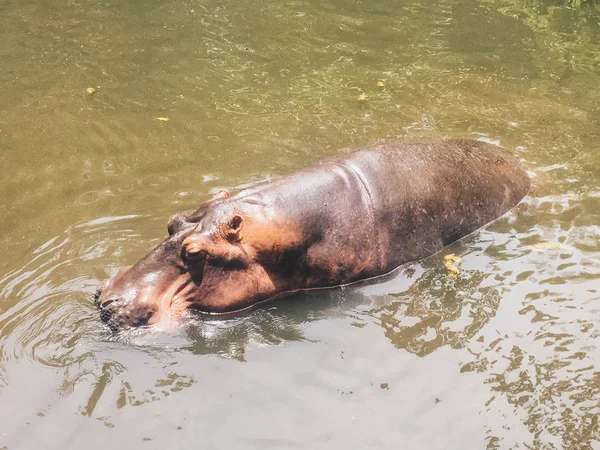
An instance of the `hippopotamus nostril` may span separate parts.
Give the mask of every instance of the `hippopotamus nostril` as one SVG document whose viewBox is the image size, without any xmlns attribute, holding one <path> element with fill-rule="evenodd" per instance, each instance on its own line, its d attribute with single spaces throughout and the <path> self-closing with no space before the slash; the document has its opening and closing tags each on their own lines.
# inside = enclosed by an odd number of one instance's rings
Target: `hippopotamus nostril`
<svg viewBox="0 0 600 450">
<path fill-rule="evenodd" d="M 121 298 L 120 296 L 116 295 L 112 295 L 108 296 L 104 295 L 101 295 L 95 299 L 95 301 L 97 308 L 102 309 L 106 309 L 111 305 L 113 305 L 112 309 L 113 309 L 118 305 L 114 304 L 114 303 L 118 302 Z"/>
<path fill-rule="evenodd" d="M 169 235 L 171 236 L 181 229 L 187 221 L 187 216 L 181 213 L 179 213 L 174 215 L 169 218 L 167 226 Z"/>
<path fill-rule="evenodd" d="M 113 322 L 118 318 L 119 314 L 119 306 L 121 297 L 113 295 L 108 298 L 98 297 L 95 302 L 97 307 L 100 311 L 100 317 L 103 322 L 109 324 Z"/>
<path fill-rule="evenodd" d="M 104 302 L 100 305 L 101 308 L 106 309 L 109 305 L 118 300 L 117 298 L 112 298 L 114 299 L 110 299 Z"/>
</svg>

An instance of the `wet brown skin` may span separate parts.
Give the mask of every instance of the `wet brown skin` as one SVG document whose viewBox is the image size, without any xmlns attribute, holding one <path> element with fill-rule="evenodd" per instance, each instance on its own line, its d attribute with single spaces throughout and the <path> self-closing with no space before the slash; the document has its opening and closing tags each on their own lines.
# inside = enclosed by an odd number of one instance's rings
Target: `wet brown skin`
<svg viewBox="0 0 600 450">
<path fill-rule="evenodd" d="M 169 237 L 133 266 L 123 269 L 98 292 L 96 300 L 103 320 L 114 330 L 140 325 L 163 323 L 189 309 L 213 314 L 232 312 L 303 290 L 334 287 L 385 274 L 401 265 L 430 255 L 506 213 L 526 195 L 531 182 L 518 160 L 498 147 L 484 142 L 464 140 L 447 140 L 427 143 L 403 143 L 389 144 L 345 155 L 270 183 L 241 191 L 233 197 L 223 190 L 189 216 L 177 214 L 168 221 Z"/>
</svg>

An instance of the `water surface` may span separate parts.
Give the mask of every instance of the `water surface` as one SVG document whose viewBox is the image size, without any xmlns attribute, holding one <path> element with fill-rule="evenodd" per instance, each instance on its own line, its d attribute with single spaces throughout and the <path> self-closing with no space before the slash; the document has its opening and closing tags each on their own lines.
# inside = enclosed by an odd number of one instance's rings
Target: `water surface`
<svg viewBox="0 0 600 450">
<path fill-rule="evenodd" d="M 506 449 L 600 449 L 600 249 L 600 5 L 584 0 L 293 1 L 285 2 L 172 1 L 2 0 L 0 4 L 0 240 L 4 257 L 0 259 L 0 448 L 237 448 L 252 449 L 315 448 Z M 476 234 L 419 263 L 412 264 L 376 283 L 279 301 L 233 320 L 191 321 L 170 332 L 131 336 L 127 342 L 113 339 L 91 304 L 98 283 L 146 253 L 166 236 L 166 220 L 174 212 L 193 210 L 219 188 L 237 189 L 293 172 L 323 158 L 384 141 L 444 137 L 476 138 L 500 144 L 519 156 L 534 178 L 530 196 L 512 212 Z M 452 277 L 444 267 L 444 254 L 461 255 L 460 276 Z"/>
</svg>

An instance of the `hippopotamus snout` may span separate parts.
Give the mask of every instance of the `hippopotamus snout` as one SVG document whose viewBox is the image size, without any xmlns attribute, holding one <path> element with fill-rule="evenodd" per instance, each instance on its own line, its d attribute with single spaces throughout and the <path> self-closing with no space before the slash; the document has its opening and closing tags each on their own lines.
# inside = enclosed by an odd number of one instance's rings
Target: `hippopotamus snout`
<svg viewBox="0 0 600 450">
<path fill-rule="evenodd" d="M 155 309 L 148 306 L 142 307 L 138 305 L 134 308 L 132 303 L 126 301 L 122 298 L 117 296 L 113 296 L 105 300 L 103 297 L 101 301 L 96 301 L 97 306 L 100 311 L 100 318 L 105 323 L 114 331 L 120 330 L 132 327 L 137 327 L 149 324 L 156 313 Z"/>
<path fill-rule="evenodd" d="M 151 323 L 157 309 L 155 305 L 144 302 L 135 302 L 126 295 L 127 290 L 122 290 L 119 285 L 124 274 L 126 274 L 130 267 L 124 267 L 111 279 L 104 282 L 97 290 L 94 296 L 96 306 L 99 310 L 101 320 L 109 326 L 114 331 L 121 330 L 126 328 L 143 326 Z"/>
<path fill-rule="evenodd" d="M 120 297 L 114 296 L 106 300 L 103 297 L 101 301 L 99 297 L 96 300 L 96 305 L 100 312 L 100 317 L 102 321 L 109 325 L 112 330 L 118 328 L 118 323 L 122 323 L 124 320 L 119 320 L 119 316 L 123 316 L 124 310 L 119 307 L 120 301 Z"/>
</svg>

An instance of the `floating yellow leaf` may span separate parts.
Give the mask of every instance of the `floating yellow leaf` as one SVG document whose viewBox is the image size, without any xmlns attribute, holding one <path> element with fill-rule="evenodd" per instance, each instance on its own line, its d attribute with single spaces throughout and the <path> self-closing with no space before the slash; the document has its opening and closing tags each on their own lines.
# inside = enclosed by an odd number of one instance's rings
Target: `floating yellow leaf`
<svg viewBox="0 0 600 450">
<path fill-rule="evenodd" d="M 445 261 L 449 261 L 461 263 L 462 259 L 461 257 L 454 254 L 449 254 L 444 257 L 444 258 Z"/>
<path fill-rule="evenodd" d="M 86 91 L 88 95 L 92 95 L 96 93 L 96 89 L 92 87 L 88 87 L 86 90 Z"/>
<path fill-rule="evenodd" d="M 444 265 L 446 268 L 451 274 L 456 276 L 460 274 L 460 270 L 458 268 L 456 264 L 460 263 L 462 260 L 462 258 L 458 256 L 453 254 L 449 254 L 444 257 Z"/>
<path fill-rule="evenodd" d="M 551 249 L 557 249 L 564 248 L 566 247 L 562 244 L 558 243 L 544 242 L 540 242 L 531 246 L 532 249 L 535 250 L 542 252 Z"/>
<path fill-rule="evenodd" d="M 155 120 L 162 122 L 168 122 L 169 120 L 169 118 L 167 117 L 157 117 Z"/>
<path fill-rule="evenodd" d="M 360 101 L 364 101 L 367 100 L 368 96 L 364 93 L 362 93 L 358 96 L 358 100 Z"/>
<path fill-rule="evenodd" d="M 378 81 L 377 84 L 378 87 L 383 87 L 385 86 L 383 82 L 382 81 Z"/>
</svg>

